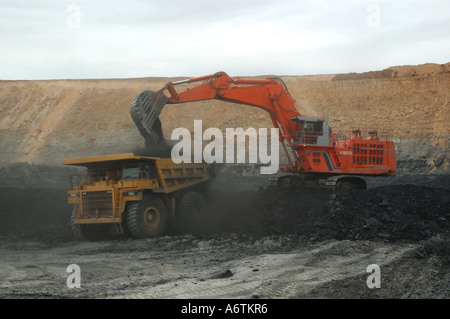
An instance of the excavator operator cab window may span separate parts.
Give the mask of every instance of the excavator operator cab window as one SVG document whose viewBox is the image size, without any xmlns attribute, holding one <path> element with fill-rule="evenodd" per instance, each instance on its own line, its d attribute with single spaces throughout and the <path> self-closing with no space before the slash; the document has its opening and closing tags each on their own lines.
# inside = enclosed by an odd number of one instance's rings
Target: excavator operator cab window
<svg viewBox="0 0 450 319">
<path fill-rule="evenodd" d="M 323 135 L 323 122 L 317 122 L 305 121 L 303 125 L 303 130 L 300 131 L 300 138 L 299 142 L 302 144 L 310 144 L 314 145 L 318 144 L 318 141 L 319 137 Z"/>
<path fill-rule="evenodd" d="M 296 123 L 294 136 L 296 144 L 317 145 L 329 145 L 329 136 L 330 132 L 328 127 L 327 120 L 323 118 L 303 117 L 298 116 L 290 119 Z"/>
<path fill-rule="evenodd" d="M 323 121 L 318 121 L 314 122 L 309 122 L 308 124 L 312 126 L 312 129 L 315 135 L 318 136 L 322 136 L 323 134 Z"/>
<path fill-rule="evenodd" d="M 295 144 L 316 145 L 328 146 L 330 142 L 330 135 L 331 131 L 326 118 L 317 117 L 294 116 L 290 120 L 296 123 L 295 128 L 294 136 Z"/>
<path fill-rule="evenodd" d="M 305 139 L 305 144 L 313 144 L 313 145 L 317 144 L 318 136 L 317 126 L 317 122 L 306 122 L 304 133 Z"/>
</svg>

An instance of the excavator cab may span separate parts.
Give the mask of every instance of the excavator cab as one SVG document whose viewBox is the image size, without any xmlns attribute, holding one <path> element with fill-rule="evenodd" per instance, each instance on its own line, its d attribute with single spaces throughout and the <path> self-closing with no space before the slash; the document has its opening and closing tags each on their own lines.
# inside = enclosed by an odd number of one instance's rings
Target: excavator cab
<svg viewBox="0 0 450 319">
<path fill-rule="evenodd" d="M 295 144 L 310 145 L 329 146 L 329 141 L 330 133 L 331 129 L 328 125 L 328 120 L 324 118 L 306 117 L 301 116 L 297 116 L 290 119 L 290 120 L 296 123 L 295 127 L 294 138 Z"/>
</svg>

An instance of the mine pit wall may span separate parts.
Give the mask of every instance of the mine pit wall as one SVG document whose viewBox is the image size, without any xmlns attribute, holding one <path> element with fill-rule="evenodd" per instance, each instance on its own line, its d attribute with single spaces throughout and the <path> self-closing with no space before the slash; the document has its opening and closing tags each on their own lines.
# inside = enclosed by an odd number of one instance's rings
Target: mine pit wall
<svg viewBox="0 0 450 319">
<path fill-rule="evenodd" d="M 438 143 L 435 139 L 425 137 L 416 137 L 412 138 L 399 138 L 394 140 L 396 146 L 397 162 L 397 172 L 400 174 L 410 173 L 427 174 L 449 174 L 450 164 L 448 154 L 450 154 L 450 137 L 441 138 Z"/>
<path fill-rule="evenodd" d="M 143 145 L 143 141 L 129 113 L 130 103 L 137 94 L 146 89 L 157 90 L 169 82 L 180 78 L 140 78 L 135 79 L 23 81 L 0 81 L 0 165 L 18 162 L 59 166 L 63 158 L 127 152 Z M 399 172 L 430 173 L 447 173 L 449 168 L 448 157 L 450 149 L 448 118 L 450 118 L 450 74 L 436 74 L 431 76 L 348 80 L 333 80 L 332 76 L 324 80 L 313 80 L 309 77 L 295 76 L 282 77 L 297 103 L 300 113 L 307 116 L 323 116 L 328 118 L 334 132 L 349 132 L 354 128 L 376 129 L 388 132 L 396 143 Z M 183 127 L 192 129 L 194 120 L 203 120 L 203 128 L 216 127 L 223 131 L 227 128 L 271 128 L 272 124 L 267 113 L 257 108 L 212 100 L 178 105 L 166 105 L 160 116 L 165 137 L 169 138 L 174 128 Z"/>
</svg>

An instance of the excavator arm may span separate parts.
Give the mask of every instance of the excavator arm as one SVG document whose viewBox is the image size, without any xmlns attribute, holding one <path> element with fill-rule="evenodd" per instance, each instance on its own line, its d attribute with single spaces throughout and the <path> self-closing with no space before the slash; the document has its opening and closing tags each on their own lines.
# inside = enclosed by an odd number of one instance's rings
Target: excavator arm
<svg viewBox="0 0 450 319">
<path fill-rule="evenodd" d="M 223 72 L 219 72 L 215 74 L 192 78 L 176 82 L 170 82 L 157 92 L 145 91 L 138 95 L 132 105 L 132 114 L 133 118 L 143 134 L 152 135 L 155 129 L 154 126 L 161 111 L 165 104 L 174 104 L 214 99 L 257 107 L 262 109 L 268 112 L 272 121 L 274 127 L 280 129 L 280 142 L 292 140 L 296 123 L 289 120 L 293 117 L 301 115 L 298 111 L 294 101 L 283 81 L 278 78 L 268 78 L 264 79 L 250 78 L 233 78 Z M 202 82 L 196 86 L 179 93 L 176 89 L 177 85 L 193 83 L 197 83 Z"/>
</svg>

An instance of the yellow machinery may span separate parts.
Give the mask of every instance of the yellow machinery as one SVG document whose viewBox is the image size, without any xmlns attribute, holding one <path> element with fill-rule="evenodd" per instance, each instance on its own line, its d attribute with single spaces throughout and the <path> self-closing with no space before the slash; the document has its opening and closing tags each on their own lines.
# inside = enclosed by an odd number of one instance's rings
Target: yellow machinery
<svg viewBox="0 0 450 319">
<path fill-rule="evenodd" d="M 73 230 L 76 235 L 81 235 L 89 239 L 96 239 L 112 233 L 125 233 L 137 238 L 159 237 L 166 232 L 169 222 L 173 222 L 180 227 L 187 229 L 192 222 L 199 218 L 204 210 L 205 203 L 202 194 L 202 188 L 213 176 L 213 171 L 211 166 L 207 164 L 192 164 L 186 163 L 176 164 L 169 158 L 162 158 L 137 156 L 132 153 L 108 155 L 63 160 L 63 164 L 86 167 L 87 171 L 85 175 L 72 176 L 72 188 L 68 193 L 68 203 L 74 205 L 71 221 Z"/>
</svg>

